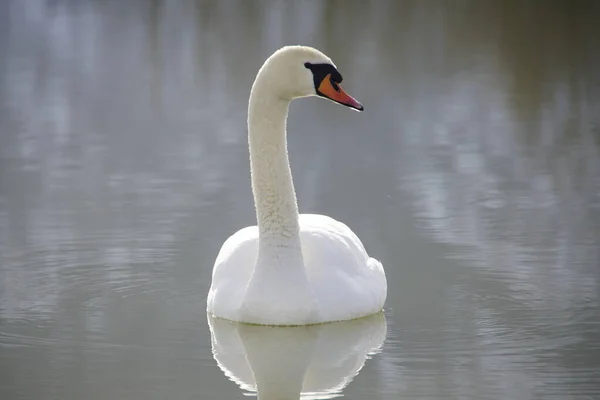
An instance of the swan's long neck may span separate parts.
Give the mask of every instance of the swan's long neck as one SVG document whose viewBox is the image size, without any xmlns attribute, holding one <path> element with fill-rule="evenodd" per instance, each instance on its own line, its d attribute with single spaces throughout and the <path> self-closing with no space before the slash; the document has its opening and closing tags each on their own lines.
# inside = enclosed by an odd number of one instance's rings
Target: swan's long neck
<svg viewBox="0 0 600 400">
<path fill-rule="evenodd" d="M 286 125 L 289 105 L 290 101 L 279 98 L 268 89 L 268 84 L 261 85 L 260 74 L 252 89 L 249 103 L 248 122 L 252 188 L 254 197 L 259 233 L 259 257 L 267 253 L 273 254 L 285 250 L 287 259 L 294 253 L 301 257 L 299 232 L 298 209 L 289 162 L 287 148 Z"/>
</svg>

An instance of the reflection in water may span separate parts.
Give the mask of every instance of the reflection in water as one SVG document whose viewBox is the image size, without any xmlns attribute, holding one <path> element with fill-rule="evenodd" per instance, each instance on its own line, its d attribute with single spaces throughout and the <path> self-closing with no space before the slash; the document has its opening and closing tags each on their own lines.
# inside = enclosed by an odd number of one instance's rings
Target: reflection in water
<svg viewBox="0 0 600 400">
<path fill-rule="evenodd" d="M 212 337 L 213 354 L 219 366 L 228 377 L 239 385 L 245 391 L 257 393 L 259 399 L 323 399 L 337 397 L 362 368 L 368 356 L 372 355 L 380 349 L 386 337 L 386 321 L 382 313 L 356 320 L 315 325 L 303 327 L 274 327 L 240 324 L 208 316 Z"/>
<path fill-rule="evenodd" d="M 360 114 L 314 101 L 298 101 L 290 107 L 289 148 L 301 212 L 325 213 L 348 223 L 385 266 L 389 284 L 386 345 L 343 392 L 351 398 L 385 399 L 410 398 L 597 398 L 600 394 L 600 69 L 600 1 L 458 1 L 450 7 L 444 0 L 318 1 L 50 1 L 0 0 L 0 398 L 130 398 L 241 398 L 240 390 L 225 379 L 211 356 L 209 328 L 203 321 L 211 268 L 221 243 L 240 226 L 255 224 L 248 172 L 246 109 L 250 86 L 259 66 L 275 48 L 292 42 L 312 45 L 332 56 L 344 76 L 344 84 L 367 108 Z"/>
</svg>

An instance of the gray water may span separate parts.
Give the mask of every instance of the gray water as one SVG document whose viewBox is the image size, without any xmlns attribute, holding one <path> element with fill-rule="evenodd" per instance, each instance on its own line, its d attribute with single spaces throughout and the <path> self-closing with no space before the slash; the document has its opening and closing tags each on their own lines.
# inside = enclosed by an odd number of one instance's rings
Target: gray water
<svg viewBox="0 0 600 400">
<path fill-rule="evenodd" d="M 600 3 L 592 1 L 335 1 L 278 2 L 238 1 L 63 1 L 7 0 L 0 2 L 0 399 L 241 399 L 258 388 L 264 398 L 295 398 L 303 390 L 320 397 L 343 395 L 350 399 L 600 399 L 600 23 Z M 361 114 L 316 98 L 293 102 L 288 126 L 291 163 L 301 211 L 327 214 L 348 224 L 387 271 L 389 292 L 384 316 L 356 323 L 282 330 L 212 322 L 214 343 L 204 310 L 213 262 L 222 242 L 238 229 L 255 223 L 250 186 L 245 120 L 247 100 L 254 75 L 266 57 L 283 44 L 315 45 L 331 56 L 344 76 L 344 88 L 366 105 Z"/>
</svg>

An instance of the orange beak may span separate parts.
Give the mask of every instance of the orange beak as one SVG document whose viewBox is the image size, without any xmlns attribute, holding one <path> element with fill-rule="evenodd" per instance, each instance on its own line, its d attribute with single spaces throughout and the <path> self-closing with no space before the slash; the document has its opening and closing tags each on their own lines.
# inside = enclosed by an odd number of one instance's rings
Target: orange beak
<svg viewBox="0 0 600 400">
<path fill-rule="evenodd" d="M 363 105 L 355 99 L 349 95 L 336 83 L 332 83 L 331 78 L 331 74 L 327 74 L 321 82 L 318 88 L 317 93 L 320 95 L 340 104 L 347 106 L 354 109 L 358 111 L 363 111 L 364 109 Z"/>
</svg>

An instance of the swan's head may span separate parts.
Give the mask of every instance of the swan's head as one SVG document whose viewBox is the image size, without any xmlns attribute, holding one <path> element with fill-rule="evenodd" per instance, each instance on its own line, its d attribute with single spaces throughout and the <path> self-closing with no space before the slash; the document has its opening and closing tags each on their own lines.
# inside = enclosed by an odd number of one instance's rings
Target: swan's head
<svg viewBox="0 0 600 400">
<path fill-rule="evenodd" d="M 363 105 L 349 95 L 341 88 L 342 76 L 331 59 L 321 52 L 313 48 L 304 46 L 286 46 L 277 51 L 267 59 L 259 72 L 256 82 L 266 86 L 279 97 L 288 100 L 311 96 L 319 96 L 359 111 L 364 110 Z"/>
</svg>

